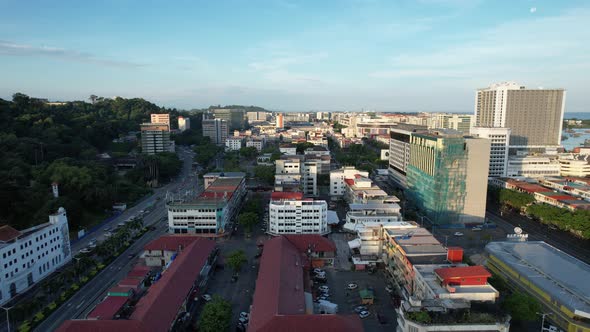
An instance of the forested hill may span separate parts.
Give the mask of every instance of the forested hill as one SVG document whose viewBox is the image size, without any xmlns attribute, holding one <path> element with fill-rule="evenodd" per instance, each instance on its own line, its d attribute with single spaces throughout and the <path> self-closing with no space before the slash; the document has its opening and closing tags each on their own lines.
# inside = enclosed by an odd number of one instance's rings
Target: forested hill
<svg viewBox="0 0 590 332">
<path fill-rule="evenodd" d="M 171 123 L 175 124 L 179 112 L 161 107 L 142 99 L 131 99 L 117 98 L 113 99 L 93 98 L 93 102 L 76 101 L 58 105 L 49 105 L 44 101 L 16 93 L 12 101 L 0 100 L 0 224 L 6 223 L 20 229 L 46 221 L 49 212 L 53 212 L 60 206 L 67 208 L 71 230 L 76 231 L 78 226 L 94 223 L 91 219 L 102 218 L 114 201 L 132 201 L 148 192 L 141 169 L 137 169 L 123 176 L 118 175 L 113 168 L 98 161 L 97 154 L 112 151 L 113 145 L 112 140 L 133 131 L 138 131 L 140 122 L 149 122 L 150 113 L 171 113 Z M 60 198 L 54 199 L 51 194 L 51 183 L 55 181 L 60 183 Z"/>
</svg>

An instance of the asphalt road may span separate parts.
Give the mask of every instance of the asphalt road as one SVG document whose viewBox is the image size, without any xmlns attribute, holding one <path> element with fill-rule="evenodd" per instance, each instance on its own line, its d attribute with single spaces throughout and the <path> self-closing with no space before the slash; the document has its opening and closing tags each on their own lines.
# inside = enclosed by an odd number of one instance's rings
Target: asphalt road
<svg viewBox="0 0 590 332">
<path fill-rule="evenodd" d="M 590 264 L 590 241 L 577 238 L 568 232 L 557 230 L 552 230 L 547 226 L 514 213 L 504 213 L 502 216 L 493 209 L 489 208 L 486 214 L 489 220 L 494 222 L 500 227 L 507 228 L 510 230 L 517 226 L 521 227 L 526 234 L 529 234 L 529 240 L 544 241 L 565 252 L 572 256 Z"/>
<path fill-rule="evenodd" d="M 135 258 L 129 260 L 128 255 L 133 253 L 136 257 L 147 243 L 167 232 L 167 214 L 164 199 L 157 200 L 157 197 L 163 197 L 167 191 L 181 191 L 196 186 L 197 177 L 190 175 L 192 164 L 192 154 L 181 147 L 178 150 L 179 157 L 184 160 L 182 172 L 175 181 L 155 190 L 153 195 L 127 211 L 108 224 L 103 226 L 100 230 L 86 237 L 86 239 L 77 243 L 73 250 L 78 250 L 84 247 L 91 238 L 102 239 L 105 227 L 113 227 L 133 215 L 138 214 L 140 210 L 146 210 L 149 206 L 151 211 L 143 217 L 145 225 L 156 225 L 156 229 L 146 233 L 88 283 L 36 328 L 35 331 L 52 331 L 58 328 L 65 320 L 83 318 L 106 296 L 107 291 L 126 275 L 132 268 L 135 263 Z"/>
</svg>

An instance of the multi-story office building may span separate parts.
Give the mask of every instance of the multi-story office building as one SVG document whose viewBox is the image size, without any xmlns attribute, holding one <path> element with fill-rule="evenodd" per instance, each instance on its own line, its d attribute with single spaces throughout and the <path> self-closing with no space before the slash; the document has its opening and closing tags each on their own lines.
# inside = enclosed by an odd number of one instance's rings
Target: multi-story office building
<svg viewBox="0 0 590 332">
<path fill-rule="evenodd" d="M 318 196 L 319 192 L 318 191 L 317 178 L 321 167 L 319 163 L 315 161 L 304 161 L 302 164 L 302 189 L 304 194 L 308 196 Z"/>
<path fill-rule="evenodd" d="M 432 119 L 433 121 L 429 127 L 433 129 L 451 129 L 456 130 L 466 135 L 470 134 L 470 129 L 472 125 L 473 119 L 473 115 L 469 114 L 435 114 Z"/>
<path fill-rule="evenodd" d="M 370 203 L 362 204 L 354 203 L 349 205 L 349 210 L 346 214 L 346 222 L 342 228 L 353 231 L 361 227 L 372 225 L 381 226 L 393 223 L 394 222 L 401 222 L 401 207 L 396 203 Z"/>
<path fill-rule="evenodd" d="M 178 119 L 178 127 L 181 132 L 183 132 L 189 129 L 190 129 L 190 118 L 181 116 L 179 116 Z"/>
<path fill-rule="evenodd" d="M 320 146 L 313 146 L 315 147 L 309 148 L 304 151 L 305 161 L 310 162 L 316 162 L 319 166 L 318 174 L 325 175 L 329 174 L 331 166 L 331 156 L 329 151 L 326 147 Z"/>
<path fill-rule="evenodd" d="M 306 196 L 317 196 L 318 194 L 317 178 L 320 167 L 319 163 L 314 161 L 305 161 L 304 156 L 300 155 L 286 155 L 275 161 L 276 172 L 275 181 L 275 187 L 277 191 L 285 191 L 285 189 L 280 189 L 287 183 L 289 188 L 294 186 L 301 189 Z"/>
<path fill-rule="evenodd" d="M 559 161 L 557 160 L 557 156 L 542 156 L 544 155 L 536 156 L 533 155 L 529 156 L 511 156 L 508 158 L 507 169 L 507 177 L 518 177 L 539 178 L 544 177 L 559 176 L 561 168 Z"/>
<path fill-rule="evenodd" d="M 456 131 L 447 131 L 441 132 L 433 131 L 426 134 L 412 134 L 410 140 L 410 161 L 407 168 L 408 195 L 421 212 L 425 214 L 430 223 L 438 225 L 444 224 L 448 225 L 452 224 L 458 226 L 475 223 L 483 223 L 485 218 L 486 193 L 490 151 L 490 141 L 485 139 L 464 137 Z"/>
<path fill-rule="evenodd" d="M 209 237 L 221 236 L 226 233 L 231 225 L 231 220 L 238 214 L 243 198 L 246 194 L 245 177 L 237 178 L 220 176 L 212 183 L 195 200 L 179 201 L 173 201 L 168 204 L 168 224 L 170 233 L 179 234 L 196 234 Z"/>
<path fill-rule="evenodd" d="M 550 321 L 566 331 L 590 331 L 590 282 L 590 266 L 585 263 L 542 241 L 535 241 L 521 242 L 506 241 L 502 242 L 490 242 L 485 249 L 488 255 L 487 266 L 496 276 L 506 280 L 508 285 L 532 295 L 543 307 L 542 312 L 552 314 L 547 316 Z"/>
<path fill-rule="evenodd" d="M 0 263 L 3 267 L 0 276 L 0 304 L 4 304 L 18 294 L 26 290 L 71 260 L 72 256 L 70 247 L 68 222 L 65 209 L 60 207 L 57 213 L 49 216 L 49 222 L 19 231 L 7 225 L 0 226 L 0 254 L 2 259 Z"/>
<path fill-rule="evenodd" d="M 210 110 L 215 119 L 219 119 L 227 121 L 228 126 L 230 130 L 238 129 L 242 129 L 245 125 L 245 113 L 243 109 L 229 109 L 224 108 L 220 109 L 216 109 Z"/>
<path fill-rule="evenodd" d="M 267 112 L 262 112 L 252 111 L 248 111 L 250 112 L 246 112 L 246 115 L 249 123 L 262 122 L 267 121 Z"/>
<path fill-rule="evenodd" d="M 407 168 L 410 158 L 410 137 L 412 133 L 427 132 L 427 126 L 403 124 L 400 123 L 390 129 L 389 158 L 389 166 L 388 171 L 390 180 L 403 188 L 407 188 L 406 177 Z"/>
<path fill-rule="evenodd" d="M 239 151 L 242 147 L 244 139 L 241 137 L 237 137 L 233 136 L 235 137 L 228 137 L 225 142 L 225 150 L 228 151 Z"/>
<path fill-rule="evenodd" d="M 483 138 L 490 140 L 490 154 L 489 177 L 503 177 L 507 175 L 507 165 L 509 149 L 510 132 L 510 128 L 490 127 L 471 127 L 471 133 L 474 137 Z"/>
<path fill-rule="evenodd" d="M 173 144 L 171 144 L 169 127 L 167 124 L 159 123 L 145 123 L 140 125 L 141 131 L 142 152 L 148 154 L 154 154 L 162 152 L 173 152 L 174 150 Z"/>
<path fill-rule="evenodd" d="M 280 113 L 276 115 L 276 128 L 279 129 L 283 129 L 284 127 L 284 118 L 283 114 Z"/>
<path fill-rule="evenodd" d="M 590 177 L 590 155 L 561 154 L 558 159 L 560 166 L 560 176 L 585 177 Z"/>
<path fill-rule="evenodd" d="M 318 234 L 323 235 L 329 233 L 327 218 L 327 204 L 324 200 L 303 199 L 303 193 L 276 192 L 272 192 L 269 207 L 269 225 L 268 232 L 273 235 L 294 234 Z"/>
<path fill-rule="evenodd" d="M 352 178 L 344 179 L 345 186 L 344 191 L 344 199 L 350 204 L 385 203 L 397 203 L 401 201 L 397 197 L 389 195 L 378 186 L 374 184 L 370 178 L 357 174 Z"/>
<path fill-rule="evenodd" d="M 204 137 L 209 137 L 211 142 L 217 145 L 224 145 L 229 133 L 228 121 L 221 119 L 207 119 L 203 118 L 202 123 L 202 129 Z"/>
<path fill-rule="evenodd" d="M 151 114 L 151 123 L 154 124 L 166 124 L 170 130 L 170 115 L 168 114 Z"/>
<path fill-rule="evenodd" d="M 509 144 L 511 148 L 539 148 L 556 147 L 560 145 L 565 103 L 565 89 L 528 89 L 513 82 L 506 82 L 491 85 L 487 88 L 479 89 L 476 94 L 475 107 L 476 127 L 495 127 L 510 128 L 511 132 Z"/>
<path fill-rule="evenodd" d="M 346 188 L 345 179 L 351 179 L 355 178 L 357 174 L 363 177 L 367 177 L 369 176 L 368 172 L 364 171 L 360 171 L 356 170 L 353 166 L 347 166 L 338 170 L 334 170 L 330 172 L 330 190 L 329 194 L 333 200 L 343 198 Z"/>
</svg>

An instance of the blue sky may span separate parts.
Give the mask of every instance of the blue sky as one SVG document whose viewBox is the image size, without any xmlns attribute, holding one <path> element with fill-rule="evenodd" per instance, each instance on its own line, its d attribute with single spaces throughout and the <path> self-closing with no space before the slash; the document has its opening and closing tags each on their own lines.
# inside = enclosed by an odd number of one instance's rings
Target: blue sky
<svg viewBox="0 0 590 332">
<path fill-rule="evenodd" d="M 168 107 L 192 108 L 218 104 L 245 104 L 283 110 L 302 110 L 457 111 L 467 112 L 473 110 L 474 90 L 494 82 L 512 80 L 531 87 L 562 87 L 568 90 L 566 112 L 590 111 L 590 4 L 586 1 L 383 0 L 299 1 L 290 0 L 192 1 L 47 1 L 0 0 L 0 98 L 9 98 L 15 91 L 56 100 L 86 99 L 91 93 L 101 96 L 141 97 Z"/>
</svg>

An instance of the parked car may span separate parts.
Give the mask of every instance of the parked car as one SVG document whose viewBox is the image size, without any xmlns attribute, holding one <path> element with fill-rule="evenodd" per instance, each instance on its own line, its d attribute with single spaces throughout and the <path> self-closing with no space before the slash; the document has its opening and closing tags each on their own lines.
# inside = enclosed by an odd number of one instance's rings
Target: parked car
<svg viewBox="0 0 590 332">
<path fill-rule="evenodd" d="M 473 226 L 472 231 L 482 231 L 482 228 L 480 227 L 474 227 Z"/>
<path fill-rule="evenodd" d="M 357 313 L 359 313 L 363 311 L 367 311 L 369 309 L 365 306 L 358 306 L 354 308 L 354 311 Z"/>
<path fill-rule="evenodd" d="M 456 232 L 455 231 L 454 236 L 460 237 L 464 235 L 464 234 L 460 232 Z"/>
<path fill-rule="evenodd" d="M 325 271 L 321 269 L 317 268 L 314 268 L 313 271 L 313 273 L 317 275 L 318 274 L 325 274 Z"/>
<path fill-rule="evenodd" d="M 249 313 L 245 312 L 240 312 L 239 317 L 241 318 L 245 318 L 249 320 Z"/>
<path fill-rule="evenodd" d="M 248 318 L 242 317 L 240 317 L 238 321 L 240 323 L 245 326 L 247 326 L 249 321 Z"/>
<path fill-rule="evenodd" d="M 349 290 L 353 290 L 359 287 L 358 286 L 356 283 L 349 283 L 347 287 Z"/>
<path fill-rule="evenodd" d="M 329 291 L 329 287 L 325 285 L 324 285 L 317 288 L 321 291 Z"/>
<path fill-rule="evenodd" d="M 207 302 L 211 301 L 212 299 L 211 295 L 207 294 L 203 294 L 201 298 Z"/>
<path fill-rule="evenodd" d="M 368 311 L 362 311 L 359 313 L 359 317 L 362 319 L 366 318 L 370 316 L 370 312 Z"/>
</svg>

